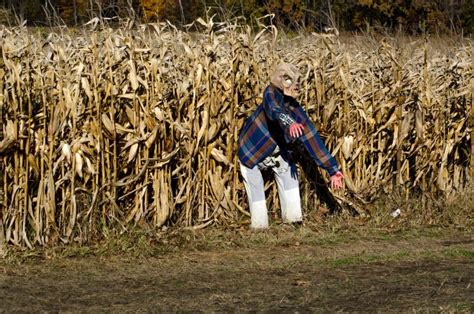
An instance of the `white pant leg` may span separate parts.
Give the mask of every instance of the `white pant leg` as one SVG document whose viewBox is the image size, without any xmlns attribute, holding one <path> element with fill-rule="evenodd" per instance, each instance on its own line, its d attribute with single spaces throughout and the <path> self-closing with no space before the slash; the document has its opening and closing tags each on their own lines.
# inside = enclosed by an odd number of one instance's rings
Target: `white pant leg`
<svg viewBox="0 0 474 314">
<path fill-rule="evenodd" d="M 258 229 L 267 228 L 269 224 L 268 219 L 268 213 L 266 205 L 265 195 L 264 188 L 264 183 L 262 175 L 260 169 L 256 166 L 251 169 L 240 163 L 240 167 L 243 178 L 244 185 L 248 196 L 251 218 L 251 228 Z"/>
<path fill-rule="evenodd" d="M 276 168 L 273 168 L 273 170 L 277 184 L 282 213 L 283 222 L 289 223 L 302 221 L 302 212 L 298 178 L 297 177 L 296 171 L 292 174 L 291 166 L 279 155 L 278 160 L 280 166 Z"/>
</svg>

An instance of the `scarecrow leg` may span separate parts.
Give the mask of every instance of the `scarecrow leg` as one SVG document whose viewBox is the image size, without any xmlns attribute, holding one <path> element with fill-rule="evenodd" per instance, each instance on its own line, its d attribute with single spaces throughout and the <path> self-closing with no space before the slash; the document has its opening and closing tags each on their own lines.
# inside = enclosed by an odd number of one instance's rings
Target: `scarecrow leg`
<svg viewBox="0 0 474 314">
<path fill-rule="evenodd" d="M 302 221 L 302 212 L 298 178 L 295 171 L 292 171 L 291 167 L 281 156 L 277 159 L 279 166 L 271 170 L 273 170 L 278 189 L 278 193 L 280 201 L 283 222 L 290 223 L 298 222 Z"/>
<path fill-rule="evenodd" d="M 249 203 L 251 218 L 251 228 L 258 229 L 267 228 L 269 224 L 268 219 L 268 214 L 265 197 L 264 187 L 264 183 L 262 175 L 260 169 L 256 166 L 251 169 L 241 164 L 241 167 L 240 167 Z"/>
</svg>

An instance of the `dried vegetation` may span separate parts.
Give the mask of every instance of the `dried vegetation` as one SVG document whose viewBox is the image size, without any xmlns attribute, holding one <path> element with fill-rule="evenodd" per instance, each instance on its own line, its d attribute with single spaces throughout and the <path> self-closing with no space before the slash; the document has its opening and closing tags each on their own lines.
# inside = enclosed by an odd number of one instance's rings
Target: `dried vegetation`
<svg viewBox="0 0 474 314">
<path fill-rule="evenodd" d="M 473 45 L 469 40 L 458 41 L 447 47 L 438 47 L 430 40 L 385 38 L 378 40 L 369 37 L 351 38 L 322 37 L 314 34 L 291 39 L 281 37 L 275 28 L 262 26 L 262 32 L 253 33 L 245 26 L 199 21 L 202 32 L 183 32 L 165 23 L 115 29 L 91 25 L 76 35 L 66 30 L 41 36 L 25 28 L 3 28 L 0 32 L 1 49 L 0 86 L 0 242 L 29 247 L 73 241 L 84 242 L 110 227 L 126 229 L 129 224 L 160 226 L 167 225 L 200 228 L 213 224 L 237 224 L 248 215 L 236 155 L 238 133 L 245 119 L 260 101 L 271 67 L 283 60 L 296 63 L 303 72 L 303 94 L 300 99 L 343 168 L 347 190 L 336 196 L 342 202 L 366 211 L 379 192 L 401 191 L 407 198 L 416 193 L 427 195 L 452 194 L 461 191 L 469 180 L 470 144 L 469 114 L 472 109 Z M 314 192 L 303 179 L 301 184 L 305 208 L 309 211 L 320 205 Z M 269 183 L 268 201 L 272 207 L 278 207 L 276 188 Z"/>
</svg>

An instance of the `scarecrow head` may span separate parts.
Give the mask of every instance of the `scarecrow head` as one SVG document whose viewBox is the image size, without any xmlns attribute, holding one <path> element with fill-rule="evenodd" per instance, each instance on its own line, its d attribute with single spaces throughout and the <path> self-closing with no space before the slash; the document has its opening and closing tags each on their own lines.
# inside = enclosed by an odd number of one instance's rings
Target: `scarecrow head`
<svg viewBox="0 0 474 314">
<path fill-rule="evenodd" d="M 271 83 L 278 88 L 283 91 L 283 95 L 289 96 L 295 98 L 299 95 L 299 80 L 300 74 L 298 69 L 295 65 L 288 63 L 282 63 L 277 66 L 274 71 L 271 78 Z"/>
</svg>

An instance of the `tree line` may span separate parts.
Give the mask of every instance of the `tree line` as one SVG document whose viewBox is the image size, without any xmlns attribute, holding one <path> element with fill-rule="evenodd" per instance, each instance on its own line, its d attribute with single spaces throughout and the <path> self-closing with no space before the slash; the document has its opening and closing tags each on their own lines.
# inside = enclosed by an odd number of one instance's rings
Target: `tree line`
<svg viewBox="0 0 474 314">
<path fill-rule="evenodd" d="M 346 31 L 365 30 L 369 28 L 376 28 L 386 31 L 401 31 L 412 34 L 429 32 L 444 33 L 472 33 L 474 29 L 474 0 L 0 0 L 0 23 L 11 24 L 26 20 L 28 24 L 38 26 L 55 24 L 78 25 L 98 16 L 111 19 L 131 18 L 144 22 L 151 22 L 167 20 L 176 25 L 185 25 L 200 17 L 213 16 L 220 20 L 227 20 L 239 17 L 244 18 L 250 24 L 254 24 L 261 18 L 274 13 L 272 21 L 276 26 L 293 30 L 304 29 L 314 31 L 320 31 L 327 27 L 335 27 Z"/>
</svg>

